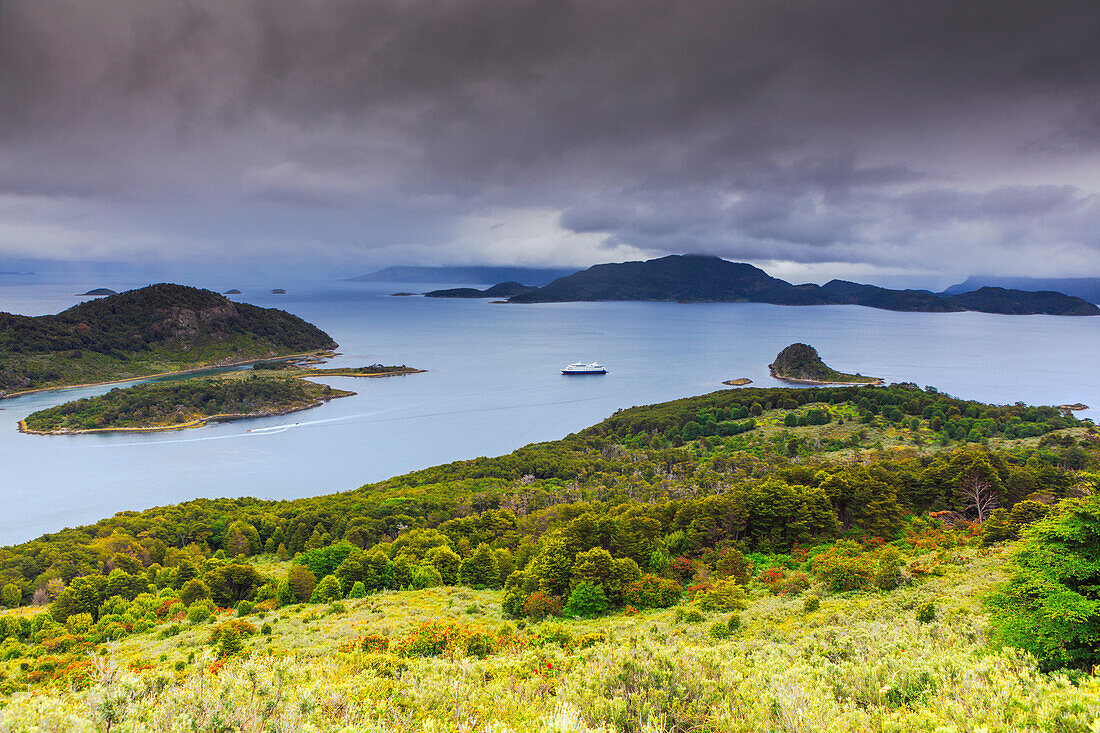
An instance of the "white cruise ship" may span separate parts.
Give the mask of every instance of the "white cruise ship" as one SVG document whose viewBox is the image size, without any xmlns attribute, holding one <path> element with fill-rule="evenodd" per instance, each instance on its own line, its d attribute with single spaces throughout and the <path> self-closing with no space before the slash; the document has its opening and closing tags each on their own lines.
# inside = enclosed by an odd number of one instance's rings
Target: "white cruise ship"
<svg viewBox="0 0 1100 733">
<path fill-rule="evenodd" d="M 607 374 L 607 370 L 599 363 L 587 363 L 578 362 L 569 365 L 562 369 L 562 374 L 567 375 Z"/>
</svg>

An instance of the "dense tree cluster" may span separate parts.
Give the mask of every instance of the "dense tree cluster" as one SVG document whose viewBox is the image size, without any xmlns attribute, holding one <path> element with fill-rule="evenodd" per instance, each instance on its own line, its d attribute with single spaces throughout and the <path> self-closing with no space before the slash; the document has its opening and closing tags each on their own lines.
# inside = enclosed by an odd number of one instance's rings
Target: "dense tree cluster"
<svg viewBox="0 0 1100 733">
<path fill-rule="evenodd" d="M 812 404 L 838 405 L 851 404 L 857 408 L 861 421 L 869 423 L 877 419 L 894 424 L 903 424 L 917 418 L 927 421 L 929 428 L 951 440 L 979 442 L 983 438 L 998 436 L 1014 438 L 1034 437 L 1078 424 L 1077 420 L 1054 407 L 1034 407 L 1021 403 L 999 406 L 958 399 L 929 388 L 923 390 L 912 384 L 894 384 L 887 387 L 828 387 L 813 389 L 755 388 L 732 390 L 650 406 L 621 410 L 603 422 L 584 431 L 581 435 L 632 436 L 662 436 L 672 443 L 701 436 L 730 435 L 740 432 L 736 422 L 775 408 L 793 410 Z M 811 422 L 808 417 L 803 424 L 814 425 L 823 417 L 818 412 Z"/>
<path fill-rule="evenodd" d="M 116 388 L 103 395 L 69 402 L 33 413 L 25 419 L 25 425 L 32 430 L 111 428 L 185 423 L 204 416 L 235 414 L 271 413 L 316 402 L 332 392 L 331 388 L 297 379 L 268 378 L 196 379 L 172 382 L 143 384 L 127 388 Z"/>
<path fill-rule="evenodd" d="M 453 584 L 504 589 L 507 607 L 514 613 L 536 616 L 568 608 L 667 605 L 699 580 L 749 579 L 749 556 L 829 543 L 841 537 L 893 538 L 912 512 L 943 512 L 953 520 L 986 520 L 986 542 L 1009 539 L 1042 514 L 1046 504 L 1074 492 L 1079 470 L 1096 464 L 1095 443 L 1060 433 L 1045 436 L 1036 446 L 1003 452 L 972 444 L 931 454 L 882 454 L 861 462 L 791 461 L 783 454 L 760 456 L 703 449 L 713 426 L 750 421 L 760 401 L 820 423 L 847 396 L 848 414 L 893 408 L 921 420 L 958 410 L 961 419 L 990 420 L 997 426 L 1076 423 L 1046 408 L 983 406 L 908 387 L 884 389 L 744 390 L 621 412 L 599 426 L 564 440 L 526 447 L 507 456 L 463 461 L 410 474 L 341 494 L 293 501 L 201 500 L 140 512 L 124 512 L 91 526 L 65 530 L 0 552 L 0 588 L 5 605 L 53 602 L 59 618 L 87 612 L 96 624 L 106 601 L 174 588 L 183 607 L 205 600 L 224 606 L 241 600 L 287 602 L 397 588 Z M 246 573 L 244 559 L 262 554 L 296 559 L 291 575 L 281 581 Z M 664 442 L 661 430 L 692 423 L 700 427 L 700 438 L 674 449 Z M 837 556 L 828 577 L 871 559 Z"/>
</svg>

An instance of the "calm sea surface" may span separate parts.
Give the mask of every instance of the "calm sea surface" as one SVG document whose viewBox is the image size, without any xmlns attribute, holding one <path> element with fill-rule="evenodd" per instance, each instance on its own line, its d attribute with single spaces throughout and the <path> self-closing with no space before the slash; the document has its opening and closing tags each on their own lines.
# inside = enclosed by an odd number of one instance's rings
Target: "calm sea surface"
<svg viewBox="0 0 1100 733">
<path fill-rule="evenodd" d="M 37 409 L 106 391 L 109 387 L 59 390 L 0 401 L 0 544 L 11 544 L 66 527 L 89 523 L 118 512 L 206 497 L 296 498 L 345 490 L 398 474 L 453 460 L 505 453 L 532 442 L 556 439 L 597 422 L 618 409 L 722 390 L 721 380 L 749 376 L 757 386 L 776 386 L 766 368 L 780 349 L 797 340 L 815 345 L 826 362 L 837 369 L 932 386 L 956 396 L 996 403 L 1058 404 L 1079 401 L 1099 408 L 1100 318 L 893 313 L 854 306 L 784 307 L 756 304 L 577 303 L 512 306 L 476 301 L 389 296 L 390 292 L 424 290 L 423 284 L 243 282 L 201 283 L 218 291 L 237 286 L 245 292 L 235 299 L 285 309 L 316 324 L 339 341 L 341 355 L 329 365 L 403 364 L 430 370 L 426 374 L 380 379 L 330 378 L 325 382 L 359 394 L 288 416 L 161 433 L 30 437 L 16 432 L 16 422 Z M 45 283 L 9 277 L 0 284 L 0 310 L 34 315 L 56 312 L 80 301 L 71 294 L 104 284 L 117 290 L 144 285 L 140 282 Z M 600 360 L 611 372 L 604 377 L 564 377 L 559 368 L 577 360 Z M 289 295 L 267 295 L 271 287 L 286 287 Z M 1078 414 L 1100 418 L 1100 409 Z"/>
</svg>

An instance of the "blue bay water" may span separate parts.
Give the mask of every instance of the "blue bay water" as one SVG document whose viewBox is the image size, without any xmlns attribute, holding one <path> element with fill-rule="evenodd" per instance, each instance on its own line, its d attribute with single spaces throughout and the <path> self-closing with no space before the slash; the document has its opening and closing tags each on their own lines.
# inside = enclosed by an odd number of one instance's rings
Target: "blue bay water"
<svg viewBox="0 0 1100 733">
<path fill-rule="evenodd" d="M 485 301 L 392 297 L 390 292 L 423 290 L 423 285 L 395 283 L 253 283 L 249 288 L 238 281 L 214 288 L 242 287 L 244 301 L 288 310 L 326 329 L 340 344 L 340 355 L 328 365 L 405 364 L 429 370 L 426 374 L 379 379 L 329 378 L 321 381 L 359 393 L 298 414 L 161 433 L 29 437 L 15 431 L 18 421 L 34 410 L 108 390 L 108 386 L 59 390 L 0 401 L 0 544 L 14 543 L 65 527 L 89 523 L 123 510 L 140 509 L 203 497 L 295 498 L 347 490 L 405 472 L 450 461 L 505 453 L 532 442 L 556 439 L 600 421 L 618 409 L 722 390 L 721 380 L 748 376 L 756 386 L 777 386 L 766 369 L 780 349 L 797 340 L 814 345 L 828 364 L 838 369 L 934 386 L 953 395 L 994 403 L 1058 404 L 1079 401 L 1100 408 L 1100 387 L 1093 375 L 1100 351 L 1096 336 L 1100 318 L 895 313 L 853 306 L 785 307 L 756 304 L 593 303 L 505 305 Z M 73 283 L 0 285 L 0 310 L 30 314 L 54 313 L 79 301 Z M 600 360 L 611 371 L 607 376 L 565 377 L 559 371 L 567 362 Z M 287 287 L 286 296 L 267 294 L 270 287 Z M 117 290 L 145 283 L 108 283 Z M 1097 418 L 1100 409 L 1077 414 Z"/>
</svg>

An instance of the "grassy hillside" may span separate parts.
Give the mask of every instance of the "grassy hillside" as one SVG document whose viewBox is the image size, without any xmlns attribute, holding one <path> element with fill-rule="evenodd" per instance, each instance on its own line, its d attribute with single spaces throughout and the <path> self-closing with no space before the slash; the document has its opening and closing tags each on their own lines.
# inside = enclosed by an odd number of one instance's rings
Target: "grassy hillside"
<svg viewBox="0 0 1100 733">
<path fill-rule="evenodd" d="M 221 363 L 328 349 L 337 346 L 330 336 L 304 320 L 280 310 L 235 303 L 211 291 L 177 285 L 161 284 L 86 302 L 55 315 L 32 317 L 0 313 L 0 396 L 8 392 L 83 383 L 126 379 Z"/>
<path fill-rule="evenodd" d="M 1098 652 L 1085 632 L 1095 620 L 1087 558 L 1059 576 L 1058 558 L 1086 557 L 1100 531 L 1100 503 L 1085 497 L 1100 485 L 1100 439 L 1094 427 L 1051 408 L 982 405 L 904 384 L 887 388 L 739 389 L 620 412 L 581 434 L 496 457 L 454 462 L 339 494 L 295 501 L 205 500 L 117 516 L 0 551 L 0 599 L 13 608 L 0 616 L 0 730 L 569 730 L 640 731 L 1091 730 L 1100 709 L 1100 687 L 1090 671 Z M 1067 613 L 1050 615 L 1043 601 L 1050 590 Z M 1045 618 L 1081 620 L 1047 629 Z M 1072 528 L 1091 528 L 1076 545 Z"/>
</svg>

